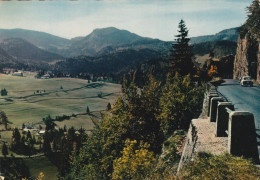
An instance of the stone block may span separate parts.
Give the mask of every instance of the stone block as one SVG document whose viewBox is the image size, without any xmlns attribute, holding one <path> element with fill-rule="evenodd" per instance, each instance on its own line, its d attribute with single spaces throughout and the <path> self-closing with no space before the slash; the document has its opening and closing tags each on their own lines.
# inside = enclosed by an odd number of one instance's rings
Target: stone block
<svg viewBox="0 0 260 180">
<path fill-rule="evenodd" d="M 222 97 L 213 97 L 211 98 L 210 113 L 210 117 L 209 115 L 210 119 L 210 122 L 216 122 L 216 121 L 217 108 L 218 102 L 222 102 L 224 101 Z"/>
<path fill-rule="evenodd" d="M 257 145 L 256 134 L 254 116 L 252 113 L 248 112 L 236 111 L 234 111 L 229 114 L 228 146 L 228 152 L 236 156 L 242 156 L 246 158 L 250 158 L 254 160 L 257 164 L 259 161 L 259 159 Z"/>
<path fill-rule="evenodd" d="M 209 118 L 210 113 L 211 99 L 214 97 L 219 97 L 219 95 L 217 94 L 209 94 L 208 97 L 208 111 L 207 115 Z"/>
<path fill-rule="evenodd" d="M 216 136 L 219 137 L 227 137 L 226 131 L 228 130 L 229 114 L 226 110 L 225 108 L 229 108 L 230 110 L 234 111 L 234 105 L 230 102 L 219 102 L 217 107 L 216 124 Z"/>
</svg>

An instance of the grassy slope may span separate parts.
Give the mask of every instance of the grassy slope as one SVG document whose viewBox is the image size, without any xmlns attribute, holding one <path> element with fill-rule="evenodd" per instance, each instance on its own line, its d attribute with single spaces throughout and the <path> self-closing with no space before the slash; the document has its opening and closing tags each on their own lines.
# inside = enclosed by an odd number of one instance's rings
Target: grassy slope
<svg viewBox="0 0 260 180">
<path fill-rule="evenodd" d="M 49 158 L 43 157 L 37 157 L 39 158 L 28 159 L 24 159 L 24 162 L 28 168 L 30 172 L 31 177 L 37 177 L 41 171 L 42 173 L 43 171 L 44 176 L 43 180 L 56 180 L 57 178 L 57 173 L 58 175 L 57 168 L 47 159 Z"/>
<path fill-rule="evenodd" d="M 42 123 L 42 118 L 49 114 L 54 117 L 57 115 L 68 115 L 80 113 L 84 113 L 86 111 L 86 107 L 89 106 L 90 110 L 90 115 L 78 115 L 77 117 L 73 117 L 69 120 L 65 120 L 61 122 L 57 122 L 57 125 L 62 127 L 65 125 L 68 127 L 73 126 L 77 128 L 83 127 L 88 130 L 93 129 L 93 124 L 90 118 L 100 118 L 100 111 L 105 109 L 108 102 L 113 103 L 120 92 L 120 85 L 108 83 L 92 83 L 88 84 L 86 80 L 62 78 L 56 79 L 35 79 L 33 74 L 26 74 L 25 77 L 16 77 L 9 75 L 0 74 L 0 89 L 6 88 L 8 92 L 8 96 L 0 96 L 0 111 L 5 111 L 12 127 L 21 127 L 22 123 Z M 28 168 L 32 177 L 37 177 L 41 171 L 44 173 L 44 179 L 57 179 L 57 168 L 45 157 L 39 157 L 31 159 L 23 159 Z M 12 131 L 1 131 L 1 139 L 10 143 Z M 102 91 L 102 98 L 98 98 L 98 94 Z M 37 90 L 41 91 L 42 93 L 36 93 Z M 62 85 L 63 89 L 59 89 Z M 13 152 L 9 151 L 9 155 Z"/>
<path fill-rule="evenodd" d="M 104 110 L 108 102 L 114 102 L 120 91 L 120 85 L 108 83 L 92 83 L 88 84 L 86 80 L 76 79 L 56 78 L 58 79 L 35 79 L 32 74 L 26 74 L 25 77 L 16 77 L 9 75 L 4 75 L 0 74 L 0 89 L 6 88 L 8 92 L 8 96 L 0 96 L 0 110 L 6 112 L 8 118 L 13 124 L 13 126 L 20 127 L 24 123 L 28 122 L 33 123 L 41 123 L 43 118 L 49 114 L 54 117 L 58 115 L 70 115 L 73 113 L 83 113 L 86 111 L 86 107 L 89 105 L 90 111 L 97 111 Z M 67 128 L 70 123 L 85 127 L 87 129 L 92 128 L 90 116 L 78 116 L 73 119 L 73 123 L 68 121 Z M 98 94 L 102 91 L 103 97 L 99 99 Z M 38 89 L 42 93 L 35 93 Z M 63 89 L 59 89 L 62 85 Z M 64 122 L 60 124 L 64 125 Z"/>
</svg>

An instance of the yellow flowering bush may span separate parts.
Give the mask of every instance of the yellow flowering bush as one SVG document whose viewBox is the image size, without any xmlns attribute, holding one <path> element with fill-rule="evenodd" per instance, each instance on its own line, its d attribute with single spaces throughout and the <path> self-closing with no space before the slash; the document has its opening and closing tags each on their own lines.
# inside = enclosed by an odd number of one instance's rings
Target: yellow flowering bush
<svg viewBox="0 0 260 180">
<path fill-rule="evenodd" d="M 129 139 L 125 141 L 125 146 L 122 152 L 122 156 L 114 161 L 114 166 L 113 164 L 114 170 L 112 175 L 112 179 L 116 180 L 121 179 L 133 179 L 135 180 L 140 179 L 144 179 L 149 173 L 153 167 L 154 165 L 155 160 L 153 152 L 148 151 L 149 145 L 146 143 L 140 143 L 140 145 L 139 146 L 136 140 L 130 141 Z"/>
</svg>

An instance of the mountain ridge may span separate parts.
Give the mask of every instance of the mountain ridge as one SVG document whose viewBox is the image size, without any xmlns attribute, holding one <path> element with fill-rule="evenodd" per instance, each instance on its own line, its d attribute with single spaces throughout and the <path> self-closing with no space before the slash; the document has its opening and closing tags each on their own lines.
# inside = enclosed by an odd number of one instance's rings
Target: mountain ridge
<svg viewBox="0 0 260 180">
<path fill-rule="evenodd" d="M 211 41 L 218 41 L 225 40 L 230 41 L 237 42 L 238 37 L 238 33 L 239 27 L 234 27 L 236 28 L 225 29 L 213 35 L 207 35 L 203 36 L 191 37 L 190 43 L 195 44 Z"/>
<path fill-rule="evenodd" d="M 113 57 L 122 63 L 124 58 L 135 63 L 141 61 L 136 55 L 143 56 L 141 53 L 144 53 L 144 59 L 149 60 L 145 57 L 153 58 L 146 52 L 153 54 L 156 58 L 169 55 L 170 51 L 172 48 L 172 42 L 140 36 L 127 30 L 123 30 L 113 27 L 104 28 L 94 29 L 91 33 L 83 37 L 76 37 L 69 40 L 52 35 L 47 33 L 29 30 L 19 29 L 13 29 L 8 33 L 9 30 L 0 30 L 0 44 L 3 50 L 2 60 L 13 61 L 10 57 L 20 60 L 23 62 L 37 63 L 39 61 L 51 62 L 57 59 L 62 59 L 62 56 L 68 59 L 73 59 L 82 62 L 79 57 L 93 57 L 97 61 L 102 61 L 102 65 L 106 66 L 111 63 L 107 61 L 107 65 L 102 60 L 112 61 Z M 228 43 L 228 41 L 232 42 L 236 41 L 237 31 L 238 28 L 230 28 L 222 31 L 214 35 L 191 38 L 191 42 L 193 42 L 195 55 L 198 54 L 202 56 L 209 53 L 217 47 L 217 51 L 213 52 L 219 56 L 226 55 L 231 52 L 232 53 L 234 48 L 227 51 L 223 51 Z M 3 46 L 4 43 L 9 42 L 12 37 L 16 40 L 20 38 L 20 42 L 22 42 L 23 46 L 19 46 L 13 42 L 12 43 L 16 48 L 16 50 Z M 224 41 L 225 39 L 226 43 L 215 43 L 218 41 Z M 123 51 L 127 54 L 125 58 L 122 54 Z M 9 56 L 3 53 L 5 52 L 11 56 Z M 38 58 L 40 54 L 43 58 Z M 32 32 L 32 37 L 29 37 Z M 129 54 L 132 51 L 133 55 Z M 113 62 L 114 66 L 117 63 Z M 47 39 L 43 40 L 45 36 Z M 133 58 L 139 59 L 137 61 Z M 130 62 L 127 66 L 132 64 Z M 16 35 L 15 32 L 19 32 Z M 23 35 L 23 37 L 18 37 Z M 122 60 L 118 58 L 119 56 Z"/>
<path fill-rule="evenodd" d="M 26 63 L 35 63 L 37 64 L 43 62 L 49 62 L 54 60 L 63 59 L 63 57 L 59 55 L 43 50 L 34 45 L 27 41 L 23 39 L 19 38 L 10 38 L 3 40 L 0 44 L 0 48 L 4 50 L 7 54 L 20 61 Z"/>
</svg>

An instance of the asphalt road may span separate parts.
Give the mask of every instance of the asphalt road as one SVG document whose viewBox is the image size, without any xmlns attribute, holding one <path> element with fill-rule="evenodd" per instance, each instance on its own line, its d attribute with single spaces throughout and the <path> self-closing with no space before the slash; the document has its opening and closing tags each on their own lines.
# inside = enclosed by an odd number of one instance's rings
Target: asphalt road
<svg viewBox="0 0 260 180">
<path fill-rule="evenodd" d="M 219 86 L 218 87 L 218 91 L 227 98 L 227 100 L 233 103 L 236 111 L 246 111 L 250 112 L 254 114 L 256 129 L 258 146 L 259 157 L 260 155 L 260 86 L 256 85 L 252 87 L 244 87 L 240 86 L 239 81 L 230 79 L 225 79 L 225 83 L 224 83 Z"/>
</svg>

